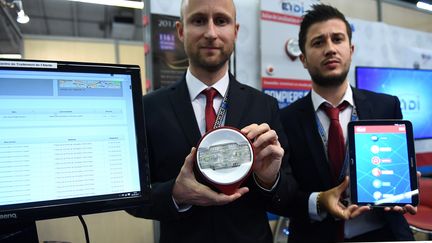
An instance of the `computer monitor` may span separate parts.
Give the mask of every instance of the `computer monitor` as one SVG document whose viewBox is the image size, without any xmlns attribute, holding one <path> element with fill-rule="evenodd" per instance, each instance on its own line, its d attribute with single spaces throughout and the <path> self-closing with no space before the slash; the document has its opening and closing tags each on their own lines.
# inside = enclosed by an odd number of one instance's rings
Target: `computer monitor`
<svg viewBox="0 0 432 243">
<path fill-rule="evenodd" d="M 397 96 L 401 103 L 401 107 L 404 119 L 412 121 L 415 139 L 423 139 L 432 138 L 432 95 L 429 94 L 432 89 L 432 70 L 407 69 L 403 68 L 366 67 L 357 66 L 356 69 L 356 87 L 362 89 L 370 90 L 376 92 L 389 94 Z"/>
<path fill-rule="evenodd" d="M 145 203 L 149 200 L 150 184 L 142 96 L 142 91 L 139 66 L 125 65 L 48 61 L 0 59 L 0 223 L 15 222 L 77 215 L 125 209 Z"/>
</svg>

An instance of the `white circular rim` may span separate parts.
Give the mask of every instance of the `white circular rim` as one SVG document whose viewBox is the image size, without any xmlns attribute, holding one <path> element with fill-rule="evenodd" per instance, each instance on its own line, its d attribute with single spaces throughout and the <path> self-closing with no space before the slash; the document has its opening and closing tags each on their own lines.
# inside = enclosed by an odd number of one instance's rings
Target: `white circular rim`
<svg viewBox="0 0 432 243">
<path fill-rule="evenodd" d="M 253 163 L 254 156 L 252 146 L 249 140 L 241 132 L 236 129 L 223 127 L 211 131 L 205 135 L 200 142 L 197 149 L 197 154 L 196 156 L 198 168 L 204 177 L 211 182 L 216 184 L 225 185 L 233 184 L 241 180 L 248 175 Z M 204 160 L 204 153 L 209 151 L 210 147 L 216 150 L 220 157 L 220 150 L 226 151 L 233 147 L 234 145 L 237 152 L 243 150 L 245 157 L 250 156 L 247 161 L 233 167 L 223 168 L 225 165 L 210 165 L 206 164 Z M 228 156 L 231 154 L 228 153 L 222 156 Z M 210 154 L 206 156 L 212 155 Z M 209 167 L 213 166 L 213 168 Z"/>
</svg>

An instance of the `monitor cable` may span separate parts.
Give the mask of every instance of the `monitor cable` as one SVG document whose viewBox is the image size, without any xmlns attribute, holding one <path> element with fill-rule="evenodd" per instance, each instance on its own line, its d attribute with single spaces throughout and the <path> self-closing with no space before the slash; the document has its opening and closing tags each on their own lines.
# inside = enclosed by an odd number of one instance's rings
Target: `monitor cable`
<svg viewBox="0 0 432 243">
<path fill-rule="evenodd" d="M 88 229 L 86 224 L 82 215 L 78 215 L 78 217 L 80 221 L 83 226 L 85 236 L 86 242 L 86 243 L 90 243 L 89 238 Z"/>
</svg>

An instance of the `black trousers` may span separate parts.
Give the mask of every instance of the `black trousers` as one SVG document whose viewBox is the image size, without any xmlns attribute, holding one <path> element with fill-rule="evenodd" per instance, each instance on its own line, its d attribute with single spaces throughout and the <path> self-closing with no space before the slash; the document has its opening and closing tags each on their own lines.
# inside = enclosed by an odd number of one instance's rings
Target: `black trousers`
<svg viewBox="0 0 432 243">
<path fill-rule="evenodd" d="M 392 234 L 391 230 L 386 227 L 384 227 L 379 229 L 368 232 L 358 236 L 356 236 L 350 239 L 345 239 L 345 242 L 358 242 L 385 241 L 395 241 L 397 240 L 393 234 Z"/>
</svg>

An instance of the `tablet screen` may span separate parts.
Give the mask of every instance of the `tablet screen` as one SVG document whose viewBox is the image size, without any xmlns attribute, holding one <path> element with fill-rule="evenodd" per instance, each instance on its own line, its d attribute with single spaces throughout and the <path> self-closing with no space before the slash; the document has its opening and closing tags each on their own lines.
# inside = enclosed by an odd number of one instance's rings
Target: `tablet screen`
<svg viewBox="0 0 432 243">
<path fill-rule="evenodd" d="M 412 135 L 412 127 L 410 122 L 406 121 L 357 121 L 350 124 L 349 129 L 350 145 L 351 170 L 352 198 L 355 203 L 362 205 L 395 205 L 416 204 L 417 199 L 412 196 L 418 194 L 416 179 L 415 156 Z"/>
</svg>

